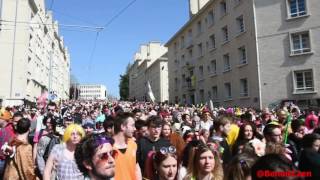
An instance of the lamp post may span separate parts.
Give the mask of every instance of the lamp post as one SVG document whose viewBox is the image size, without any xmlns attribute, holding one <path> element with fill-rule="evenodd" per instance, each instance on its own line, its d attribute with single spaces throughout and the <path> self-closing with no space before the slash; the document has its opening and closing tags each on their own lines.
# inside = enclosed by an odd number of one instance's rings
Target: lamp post
<svg viewBox="0 0 320 180">
<path fill-rule="evenodd" d="M 13 96 L 13 83 L 14 67 L 15 52 L 16 38 L 17 22 L 18 8 L 18 4 L 19 0 L 16 0 L 15 16 L 14 25 L 13 43 L 12 55 L 11 68 L 11 74 L 10 78 L 11 76 L 10 83 L 10 97 L 12 100 Z M 1 2 L 1 10 L 2 8 L 2 0 Z"/>
</svg>

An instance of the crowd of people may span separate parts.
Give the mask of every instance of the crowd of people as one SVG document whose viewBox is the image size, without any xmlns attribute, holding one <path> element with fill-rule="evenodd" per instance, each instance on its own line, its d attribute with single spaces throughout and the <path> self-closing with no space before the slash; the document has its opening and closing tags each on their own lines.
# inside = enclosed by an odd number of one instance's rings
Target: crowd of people
<svg viewBox="0 0 320 180">
<path fill-rule="evenodd" d="M 266 108 L 261 110 L 250 108 L 232 107 L 228 108 L 203 106 L 183 106 L 160 103 L 116 101 L 112 102 L 104 101 L 71 101 L 51 102 L 44 106 L 33 107 L 25 106 L 1 107 L 0 114 L 0 179 L 9 180 L 19 179 L 24 180 L 42 179 L 47 180 L 89 180 L 104 180 L 108 179 L 123 180 L 237 180 L 264 179 L 320 179 L 320 131 L 319 114 L 316 109 L 301 109 L 292 103 L 287 106 L 270 109 Z"/>
</svg>

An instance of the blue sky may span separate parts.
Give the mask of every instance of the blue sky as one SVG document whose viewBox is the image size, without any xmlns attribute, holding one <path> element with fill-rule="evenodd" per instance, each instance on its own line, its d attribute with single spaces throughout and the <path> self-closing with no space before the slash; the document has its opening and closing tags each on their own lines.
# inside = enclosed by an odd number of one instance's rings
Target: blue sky
<svg viewBox="0 0 320 180">
<path fill-rule="evenodd" d="M 140 45 L 153 41 L 158 41 L 165 43 L 182 27 L 189 18 L 188 9 L 188 0 L 136 0 L 133 4 L 100 33 L 98 37 L 95 50 L 93 54 L 94 44 L 96 36 L 96 32 L 90 31 L 85 31 L 73 28 L 66 28 L 60 27 L 60 34 L 64 37 L 64 41 L 69 50 L 71 58 L 71 73 L 77 78 L 80 83 L 94 83 L 107 85 L 108 93 L 119 97 L 119 91 L 118 87 L 120 74 L 123 74 L 128 63 L 133 61 L 133 56 L 135 52 L 139 50 Z M 122 9 L 128 5 L 133 0 L 47 0 L 46 5 L 47 9 L 52 9 L 54 18 L 61 24 L 72 24 L 94 26 L 103 26 Z"/>
</svg>

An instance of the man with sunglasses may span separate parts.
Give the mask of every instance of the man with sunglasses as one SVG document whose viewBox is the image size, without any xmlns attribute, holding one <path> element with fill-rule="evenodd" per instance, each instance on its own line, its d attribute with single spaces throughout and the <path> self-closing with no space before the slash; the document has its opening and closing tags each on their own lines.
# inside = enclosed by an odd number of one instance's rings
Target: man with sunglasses
<svg viewBox="0 0 320 180">
<path fill-rule="evenodd" d="M 113 143 L 114 143 L 113 139 L 101 134 L 94 134 L 88 136 L 81 140 L 77 146 L 74 154 L 77 165 L 79 169 L 83 174 L 87 180 L 109 180 L 113 179 L 115 172 L 115 158 L 117 151 L 113 150 Z"/>
</svg>

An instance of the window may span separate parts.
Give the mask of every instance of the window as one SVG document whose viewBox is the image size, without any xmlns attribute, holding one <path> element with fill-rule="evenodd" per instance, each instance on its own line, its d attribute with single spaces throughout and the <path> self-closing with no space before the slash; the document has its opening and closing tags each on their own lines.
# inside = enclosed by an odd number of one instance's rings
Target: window
<svg viewBox="0 0 320 180">
<path fill-rule="evenodd" d="M 216 69 L 217 71 L 216 66 L 216 60 L 212 60 L 210 63 L 211 68 L 211 72 L 212 74 L 216 74 Z"/>
<path fill-rule="evenodd" d="M 178 79 L 177 76 L 174 80 L 175 84 L 175 89 L 179 88 L 178 87 Z"/>
<path fill-rule="evenodd" d="M 176 59 L 175 58 L 174 62 L 177 66 L 179 63 L 180 62 Z"/>
<path fill-rule="evenodd" d="M 187 46 L 188 47 L 190 47 L 192 44 L 192 30 L 191 28 L 188 32 Z"/>
<path fill-rule="evenodd" d="M 246 64 L 247 63 L 246 50 L 244 46 L 243 46 L 239 48 L 238 47 L 239 58 L 240 56 L 239 63 L 240 64 Z"/>
<path fill-rule="evenodd" d="M 174 52 L 177 53 L 177 42 L 175 42 L 174 45 Z"/>
<path fill-rule="evenodd" d="M 242 0 L 234 0 L 234 2 L 235 6 L 239 5 Z"/>
<path fill-rule="evenodd" d="M 199 57 L 202 57 L 203 55 L 203 50 L 202 43 L 198 44 L 198 53 Z"/>
<path fill-rule="evenodd" d="M 218 99 L 218 90 L 217 86 L 213 86 L 212 89 L 212 98 L 214 99 Z"/>
<path fill-rule="evenodd" d="M 306 15 L 307 13 L 306 4 L 306 0 L 288 0 L 289 2 L 289 17 L 292 18 Z"/>
<path fill-rule="evenodd" d="M 208 92 L 208 99 L 211 100 L 212 99 L 212 95 L 210 89 Z"/>
<path fill-rule="evenodd" d="M 213 24 L 214 26 L 214 15 L 213 10 L 212 10 L 208 12 L 207 19 L 208 27 L 212 26 Z"/>
<path fill-rule="evenodd" d="M 247 97 L 248 95 L 248 83 L 246 78 L 242 78 L 244 79 L 240 79 L 240 96 L 243 97 Z"/>
<path fill-rule="evenodd" d="M 197 24 L 197 31 L 198 35 L 202 33 L 202 25 L 201 21 L 198 21 Z"/>
<path fill-rule="evenodd" d="M 305 32 L 295 33 L 291 34 L 291 53 L 292 55 L 305 53 L 310 52 L 311 52 L 311 48 L 310 41 L 309 32 L 307 31 Z"/>
<path fill-rule="evenodd" d="M 222 28 L 222 33 L 223 41 L 226 42 L 229 40 L 228 35 L 228 27 L 226 26 Z"/>
<path fill-rule="evenodd" d="M 185 59 L 185 55 L 182 55 L 181 58 L 181 63 L 184 63 Z"/>
<path fill-rule="evenodd" d="M 204 91 L 205 90 L 201 89 L 199 91 L 200 98 L 200 102 L 202 102 L 203 104 L 204 100 Z"/>
<path fill-rule="evenodd" d="M 203 66 L 199 66 L 199 73 L 200 79 L 202 79 L 204 74 L 204 71 Z"/>
<path fill-rule="evenodd" d="M 230 59 L 229 54 L 225 54 L 224 56 L 223 54 L 224 66 L 224 72 L 231 70 L 230 61 Z"/>
<path fill-rule="evenodd" d="M 238 30 L 238 33 L 241 33 L 245 31 L 244 22 L 242 14 L 241 16 L 240 16 L 237 18 L 236 18 Z"/>
<path fill-rule="evenodd" d="M 226 83 L 224 84 L 225 88 L 225 98 L 227 99 L 231 99 L 232 98 L 231 89 L 231 84 L 230 83 Z"/>
<path fill-rule="evenodd" d="M 185 84 L 186 80 L 185 74 L 182 74 L 182 83 Z"/>
<path fill-rule="evenodd" d="M 309 70 L 294 71 L 294 92 L 313 92 L 314 90 L 314 85 L 313 72 L 311 69 Z"/>
<path fill-rule="evenodd" d="M 226 15 L 227 11 L 227 5 L 226 0 L 224 0 L 220 2 L 220 8 L 221 16 L 222 16 Z"/>
<path fill-rule="evenodd" d="M 193 53 L 192 49 L 189 49 L 188 54 L 189 54 L 189 58 L 192 59 L 193 55 Z"/>
<path fill-rule="evenodd" d="M 181 46 L 179 47 L 184 48 L 185 43 L 185 39 L 183 35 L 181 38 L 181 44 L 180 42 Z"/>
<path fill-rule="evenodd" d="M 216 48 L 216 44 L 215 35 L 214 34 L 209 37 L 210 41 L 210 49 L 215 49 Z"/>
</svg>

